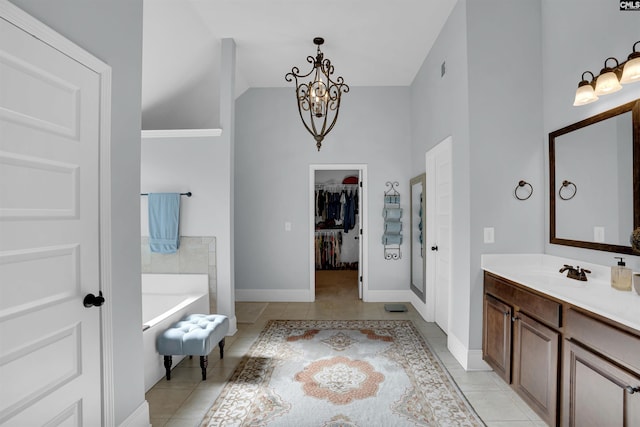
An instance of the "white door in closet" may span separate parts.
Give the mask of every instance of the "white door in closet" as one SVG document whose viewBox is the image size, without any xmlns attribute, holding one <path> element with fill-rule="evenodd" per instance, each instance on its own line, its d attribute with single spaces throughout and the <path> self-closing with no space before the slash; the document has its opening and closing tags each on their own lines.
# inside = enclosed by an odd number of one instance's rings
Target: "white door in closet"
<svg viewBox="0 0 640 427">
<path fill-rule="evenodd" d="M 449 137 L 426 153 L 426 192 L 427 196 L 426 211 L 426 245 L 427 301 L 428 311 L 433 314 L 433 319 L 446 334 L 448 330 L 450 311 L 451 261 L 451 202 L 452 198 L 451 171 L 451 163 L 452 139 Z"/>
<path fill-rule="evenodd" d="M 102 402 L 100 309 L 83 306 L 84 295 L 100 291 L 99 234 L 99 164 L 101 75 L 81 63 L 90 56 L 76 47 L 84 55 L 82 59 L 73 58 L 30 34 L 43 26 L 25 14 L 6 4 L 0 4 L 0 236 L 0 395 L 0 424 L 17 426 L 70 425 L 98 426 L 102 424 Z M 11 22 L 20 22 L 28 32 Z"/>
</svg>

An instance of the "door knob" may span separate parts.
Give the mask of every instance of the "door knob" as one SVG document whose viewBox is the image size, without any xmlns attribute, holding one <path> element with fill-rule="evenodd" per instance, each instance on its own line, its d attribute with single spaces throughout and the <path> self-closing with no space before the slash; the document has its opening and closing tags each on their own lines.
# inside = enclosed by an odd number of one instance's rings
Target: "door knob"
<svg viewBox="0 0 640 427">
<path fill-rule="evenodd" d="M 436 245 L 434 246 L 432 246 L 431 249 L 433 251 L 438 251 L 438 246 Z"/>
<path fill-rule="evenodd" d="M 88 308 L 94 306 L 98 307 L 102 305 L 105 301 L 105 300 L 101 291 L 100 290 L 99 295 L 100 296 L 94 296 L 96 295 L 90 293 L 86 295 L 83 301 L 84 306 Z"/>
</svg>

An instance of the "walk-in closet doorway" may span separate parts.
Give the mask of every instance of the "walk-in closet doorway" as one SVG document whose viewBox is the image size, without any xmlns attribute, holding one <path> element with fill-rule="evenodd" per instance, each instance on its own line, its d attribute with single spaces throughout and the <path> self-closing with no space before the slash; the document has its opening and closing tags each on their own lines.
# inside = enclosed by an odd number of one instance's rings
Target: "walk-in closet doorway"
<svg viewBox="0 0 640 427">
<path fill-rule="evenodd" d="M 366 223 L 367 218 L 366 205 L 366 165 L 352 164 L 310 165 L 309 186 L 310 226 L 310 294 L 315 300 L 325 298 L 358 299 L 367 300 L 366 250 L 367 246 Z"/>
</svg>

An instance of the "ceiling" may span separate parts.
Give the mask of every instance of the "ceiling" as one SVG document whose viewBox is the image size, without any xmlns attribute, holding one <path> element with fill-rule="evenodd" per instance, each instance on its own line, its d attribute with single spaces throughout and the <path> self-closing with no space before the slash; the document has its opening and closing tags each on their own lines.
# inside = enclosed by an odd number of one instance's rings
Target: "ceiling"
<svg viewBox="0 0 640 427">
<path fill-rule="evenodd" d="M 144 129 L 216 127 L 218 102 L 221 38 L 234 38 L 236 45 L 236 96 L 254 87 L 292 87 L 283 77 L 295 66 L 305 73 L 311 68 L 305 58 L 316 53 L 313 37 L 320 36 L 326 40 L 321 50 L 335 67 L 335 76 L 343 76 L 349 86 L 405 86 L 410 85 L 457 0 L 326 0 L 318 2 L 307 0 L 144 0 L 142 108 Z M 207 114 L 202 114 L 203 106 L 207 106 Z"/>
</svg>

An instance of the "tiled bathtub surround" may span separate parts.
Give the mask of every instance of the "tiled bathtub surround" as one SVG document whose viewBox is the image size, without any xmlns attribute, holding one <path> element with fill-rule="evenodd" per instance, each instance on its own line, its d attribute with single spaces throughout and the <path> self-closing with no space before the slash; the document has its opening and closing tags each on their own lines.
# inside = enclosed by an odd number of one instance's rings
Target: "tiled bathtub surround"
<svg viewBox="0 0 640 427">
<path fill-rule="evenodd" d="M 149 239 L 146 235 L 141 238 L 141 264 L 142 273 L 163 273 L 167 274 L 202 273 L 208 273 L 209 279 L 210 308 L 212 313 L 216 313 L 216 297 L 217 293 L 216 266 L 216 237 L 181 237 L 179 250 L 173 254 L 150 253 Z"/>
</svg>

